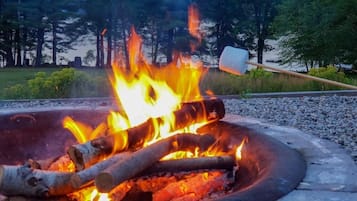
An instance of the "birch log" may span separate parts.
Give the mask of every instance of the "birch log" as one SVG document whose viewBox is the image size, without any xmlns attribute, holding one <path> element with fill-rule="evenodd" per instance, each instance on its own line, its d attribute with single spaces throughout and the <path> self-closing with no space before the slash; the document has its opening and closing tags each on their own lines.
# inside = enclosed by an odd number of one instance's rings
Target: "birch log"
<svg viewBox="0 0 357 201">
<path fill-rule="evenodd" d="M 73 173 L 58 172 L 33 169 L 26 165 L 22 166 L 18 166 L 0 165 L 0 192 L 6 195 L 20 195 L 29 196 L 44 197 L 64 195 L 73 192 L 74 190 L 70 183 L 70 179 Z"/>
<path fill-rule="evenodd" d="M 197 146 L 201 152 L 205 150 L 214 143 L 215 139 L 210 135 L 179 134 L 159 141 L 153 144 L 143 148 L 135 152 L 129 157 L 116 163 L 105 170 L 96 176 L 95 180 L 95 184 L 99 192 L 108 192 L 116 186 L 124 181 L 132 178 L 151 166 L 164 156 L 170 153 L 181 150 L 189 150 L 193 151 Z"/>
</svg>

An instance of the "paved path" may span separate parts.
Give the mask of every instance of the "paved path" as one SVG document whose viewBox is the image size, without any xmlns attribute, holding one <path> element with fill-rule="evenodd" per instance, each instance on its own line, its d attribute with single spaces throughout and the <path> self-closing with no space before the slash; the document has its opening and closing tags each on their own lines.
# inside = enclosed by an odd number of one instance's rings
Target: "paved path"
<svg viewBox="0 0 357 201">
<path fill-rule="evenodd" d="M 298 150 L 304 157 L 307 163 L 307 169 L 305 178 L 295 190 L 279 200 L 280 201 L 357 201 L 357 167 L 351 157 L 347 154 L 345 150 L 341 148 L 336 144 L 330 141 L 322 139 L 312 135 L 307 134 L 295 128 L 278 126 L 266 123 L 260 120 L 234 115 L 227 115 L 223 120 L 246 126 L 257 131 L 262 132 L 275 138 L 294 149 Z"/>
</svg>

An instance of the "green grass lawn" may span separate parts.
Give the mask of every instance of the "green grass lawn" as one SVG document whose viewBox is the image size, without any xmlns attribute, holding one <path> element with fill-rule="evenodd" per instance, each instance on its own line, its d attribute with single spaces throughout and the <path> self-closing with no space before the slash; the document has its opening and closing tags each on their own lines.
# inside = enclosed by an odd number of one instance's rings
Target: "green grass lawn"
<svg viewBox="0 0 357 201">
<path fill-rule="evenodd" d="M 14 67 L 10 68 L 0 68 L 0 90 L 13 85 L 16 84 L 24 84 L 29 80 L 34 78 L 36 73 L 39 72 L 46 72 L 47 74 L 51 74 L 51 73 L 59 70 L 62 68 L 46 68 L 24 67 L 12 68 Z M 90 69 L 86 68 L 88 69 L 81 69 L 79 70 L 84 71 L 91 75 L 92 74 L 101 75 L 105 76 L 105 71 L 101 69 L 97 69 L 93 68 L 94 69 Z"/>
<path fill-rule="evenodd" d="M 57 68 L 0 68 L 0 89 L 3 89 L 7 87 L 11 86 L 15 84 L 21 84 L 25 83 L 29 80 L 34 78 L 35 74 L 40 71 L 44 72 L 51 73 L 59 69 Z"/>
<path fill-rule="evenodd" d="M 241 76 L 237 76 L 222 72 L 209 71 L 204 77 L 200 86 L 201 91 L 211 90 L 215 95 L 239 94 L 243 95 L 248 93 L 271 92 L 305 91 L 331 90 L 342 89 L 341 88 L 305 79 L 288 76 L 280 74 L 275 74 L 256 71 L 247 75 Z M 27 85 L 28 80 L 34 79 L 36 72 L 46 72 L 47 76 L 56 71 L 60 71 L 61 68 L 0 68 L 0 99 L 6 99 L 5 91 L 11 86 L 18 84 Z M 93 93 L 79 93 L 79 95 L 73 97 L 81 97 L 81 94 L 90 94 L 96 96 L 109 96 L 111 91 L 107 83 L 108 81 L 106 71 L 102 69 L 90 68 L 76 69 L 84 72 L 88 75 L 86 87 L 81 85 L 82 81 L 77 82 L 77 87 L 81 92 L 86 91 Z M 357 75 L 347 75 L 345 80 L 348 84 L 357 85 Z M 19 97 L 29 91 L 26 89 L 16 94 L 20 95 L 11 96 L 10 99 L 17 98 L 25 98 L 28 96 Z M 89 77 L 91 79 L 90 83 L 94 83 L 94 85 L 88 84 Z M 18 88 L 11 91 L 21 90 Z"/>
<path fill-rule="evenodd" d="M 254 78 L 247 76 L 237 76 L 222 72 L 209 72 L 204 78 L 201 87 L 202 91 L 210 89 L 217 95 L 236 94 L 256 93 L 265 92 L 278 92 L 301 91 L 310 91 L 333 90 L 345 89 L 331 85 L 325 84 L 307 79 L 299 78 L 282 74 L 277 74 L 275 73 L 270 76 L 265 76 Z M 348 79 L 348 84 L 351 84 L 357 86 L 357 76 L 347 76 L 349 80 Z"/>
</svg>

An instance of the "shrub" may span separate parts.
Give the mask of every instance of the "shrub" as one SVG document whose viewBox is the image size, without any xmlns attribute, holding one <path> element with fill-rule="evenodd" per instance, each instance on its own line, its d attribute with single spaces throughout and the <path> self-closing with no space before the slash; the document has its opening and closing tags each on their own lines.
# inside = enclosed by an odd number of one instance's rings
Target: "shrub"
<svg viewBox="0 0 357 201">
<path fill-rule="evenodd" d="M 26 85 L 18 84 L 15 85 L 4 89 L 4 96 L 9 99 L 24 99 L 28 98 L 30 94 Z"/>
<path fill-rule="evenodd" d="M 273 74 L 274 73 L 265 70 L 261 68 L 258 68 L 250 70 L 248 74 L 244 75 L 245 76 L 249 78 L 250 79 L 267 78 L 271 78 Z"/>
<path fill-rule="evenodd" d="M 338 72 L 338 70 L 337 68 L 332 66 L 327 66 L 329 67 L 312 68 L 309 72 L 308 74 L 314 76 L 327 79 L 329 80 L 333 80 L 338 82 L 349 83 L 350 81 L 345 75 L 343 72 Z M 334 86 L 326 84 L 317 83 L 315 80 L 312 84 L 316 86 L 316 85 L 320 85 L 322 90 L 325 90 L 338 89 L 339 87 Z"/>
<path fill-rule="evenodd" d="M 4 94 L 5 98 L 15 99 L 20 98 L 60 98 L 77 97 L 100 96 L 108 96 L 109 94 L 108 83 L 106 79 L 102 77 L 98 76 L 89 76 L 86 72 L 78 71 L 72 68 L 65 68 L 59 71 L 56 71 L 49 75 L 44 72 L 40 72 L 36 73 L 35 78 L 28 80 L 27 84 L 18 84 L 11 87 L 6 88 Z"/>
</svg>

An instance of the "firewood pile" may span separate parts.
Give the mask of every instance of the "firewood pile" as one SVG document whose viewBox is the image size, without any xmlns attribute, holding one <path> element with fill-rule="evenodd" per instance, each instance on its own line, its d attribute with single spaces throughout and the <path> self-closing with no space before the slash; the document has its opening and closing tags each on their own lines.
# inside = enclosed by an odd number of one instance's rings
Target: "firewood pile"
<svg viewBox="0 0 357 201">
<path fill-rule="evenodd" d="M 220 137 L 209 133 L 196 134 L 183 132 L 158 140 L 151 144 L 144 146 L 146 140 L 152 138 L 154 127 L 160 121 L 160 117 L 150 119 L 140 125 L 118 132 L 126 135 L 126 139 L 117 134 L 107 131 L 98 137 L 87 142 L 73 145 L 68 149 L 67 154 L 60 157 L 43 160 L 34 160 L 30 159 L 21 165 L 0 165 L 0 193 L 6 196 L 12 196 L 35 197 L 43 199 L 50 199 L 54 197 L 62 196 L 69 199 L 88 200 L 88 195 L 98 191 L 101 192 L 90 196 L 92 200 L 99 200 L 99 196 L 105 192 L 113 200 L 155 200 L 159 201 L 170 200 L 199 200 L 215 193 L 228 191 L 235 181 L 235 172 L 238 166 L 234 155 L 235 151 L 233 147 L 221 149 L 220 153 L 216 155 L 207 155 L 210 151 L 220 149 Z M 223 102 L 218 99 L 214 99 L 183 104 L 180 110 L 174 112 L 176 121 L 171 130 L 177 130 L 193 123 L 197 123 L 202 121 L 211 122 L 217 121 L 224 117 L 225 112 Z M 162 160 L 165 156 L 179 151 L 196 153 L 198 157 L 177 159 Z M 113 142 L 125 139 L 125 146 L 118 148 Z"/>
</svg>

